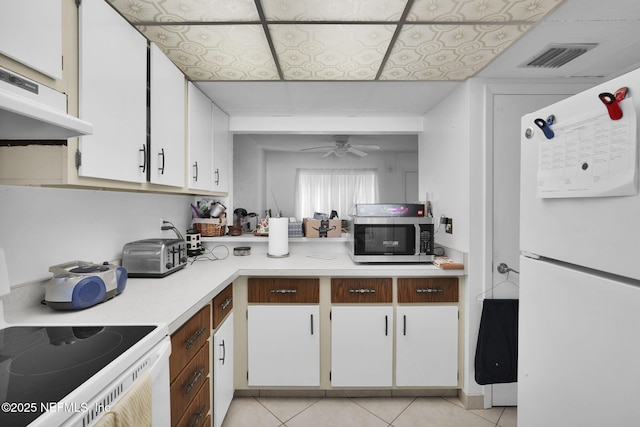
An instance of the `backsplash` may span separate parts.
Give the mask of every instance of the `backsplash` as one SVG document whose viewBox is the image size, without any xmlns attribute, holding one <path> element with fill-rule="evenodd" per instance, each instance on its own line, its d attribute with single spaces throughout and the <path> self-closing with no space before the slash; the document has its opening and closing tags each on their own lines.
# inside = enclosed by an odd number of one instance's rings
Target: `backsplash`
<svg viewBox="0 0 640 427">
<path fill-rule="evenodd" d="M 191 220 L 190 204 L 193 200 L 192 196 L 103 191 L 97 190 L 49 188 L 11 186 L 0 186 L 0 246 L 5 250 L 9 275 L 9 282 L 12 287 L 25 283 L 42 280 L 52 276 L 48 271 L 50 266 L 70 261 L 79 260 L 97 262 L 120 260 L 123 246 L 129 241 L 154 237 L 175 237 L 173 231 L 160 231 L 162 219 L 170 221 L 184 234 Z"/>
</svg>

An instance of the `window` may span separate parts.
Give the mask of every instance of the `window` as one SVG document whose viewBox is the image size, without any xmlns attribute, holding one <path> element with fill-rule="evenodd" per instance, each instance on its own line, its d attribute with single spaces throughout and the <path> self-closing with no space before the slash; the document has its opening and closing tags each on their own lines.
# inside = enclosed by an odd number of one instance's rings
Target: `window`
<svg viewBox="0 0 640 427">
<path fill-rule="evenodd" d="M 297 218 L 312 217 L 315 211 L 329 214 L 332 210 L 336 210 L 340 218 L 345 218 L 354 211 L 355 203 L 378 203 L 378 181 L 376 169 L 297 169 L 296 176 L 295 206 Z"/>
</svg>

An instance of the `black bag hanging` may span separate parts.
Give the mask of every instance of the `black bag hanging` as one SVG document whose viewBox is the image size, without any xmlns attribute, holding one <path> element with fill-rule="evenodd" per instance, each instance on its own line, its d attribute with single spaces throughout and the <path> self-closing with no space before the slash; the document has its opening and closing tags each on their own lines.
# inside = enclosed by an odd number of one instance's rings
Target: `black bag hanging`
<svg viewBox="0 0 640 427">
<path fill-rule="evenodd" d="M 519 301 L 515 299 L 484 299 L 475 358 L 475 381 L 481 385 L 499 383 L 517 382 L 518 341 L 518 319 Z"/>
</svg>

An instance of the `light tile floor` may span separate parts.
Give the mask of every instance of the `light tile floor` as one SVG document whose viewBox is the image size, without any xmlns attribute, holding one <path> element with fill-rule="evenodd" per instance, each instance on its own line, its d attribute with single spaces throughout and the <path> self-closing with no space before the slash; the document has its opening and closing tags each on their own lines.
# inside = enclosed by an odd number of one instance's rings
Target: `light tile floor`
<svg viewBox="0 0 640 427">
<path fill-rule="evenodd" d="M 517 407 L 496 407 L 486 410 L 466 410 L 458 398 L 450 397 L 416 397 L 364 398 L 282 398 L 260 397 L 236 397 L 232 402 L 222 427 L 415 427 L 419 426 L 430 427 L 516 427 Z"/>
</svg>

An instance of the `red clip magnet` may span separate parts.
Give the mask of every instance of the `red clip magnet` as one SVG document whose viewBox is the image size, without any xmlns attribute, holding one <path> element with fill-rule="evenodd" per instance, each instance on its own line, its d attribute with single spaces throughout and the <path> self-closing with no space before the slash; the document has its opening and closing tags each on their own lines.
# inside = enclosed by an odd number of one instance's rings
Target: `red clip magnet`
<svg viewBox="0 0 640 427">
<path fill-rule="evenodd" d="M 604 92 L 598 95 L 600 99 L 606 106 L 611 120 L 619 120 L 622 116 L 622 110 L 618 104 L 619 100 L 616 96 L 610 93 Z M 622 98 L 625 96 L 621 94 Z M 626 96 L 626 91 L 624 93 Z"/>
</svg>

